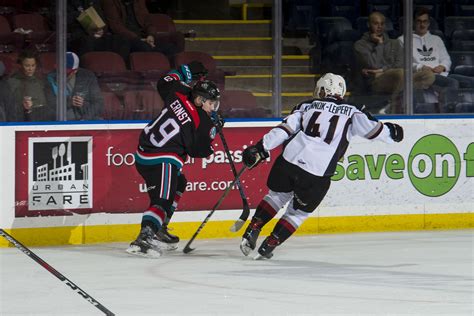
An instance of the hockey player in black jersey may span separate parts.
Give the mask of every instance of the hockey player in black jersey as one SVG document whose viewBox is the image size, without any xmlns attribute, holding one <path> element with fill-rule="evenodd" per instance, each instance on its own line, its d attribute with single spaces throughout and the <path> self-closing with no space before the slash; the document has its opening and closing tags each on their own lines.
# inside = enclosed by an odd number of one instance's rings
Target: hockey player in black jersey
<svg viewBox="0 0 474 316">
<path fill-rule="evenodd" d="M 178 69 L 172 71 L 160 79 L 157 84 L 157 89 L 164 102 L 164 106 L 160 114 L 146 126 L 140 134 L 138 147 L 135 156 L 136 168 L 145 181 L 150 201 L 150 205 L 143 213 L 140 232 L 136 240 L 131 243 L 127 252 L 148 257 L 159 257 L 162 253 L 161 244 L 166 243 L 169 249 L 176 249 L 179 238 L 168 233 L 167 226 L 178 201 L 186 187 L 186 180 L 182 172 L 182 168 L 188 156 L 202 158 L 207 157 L 213 153 L 212 143 L 216 134 L 216 128 L 211 118 L 211 114 L 219 108 L 220 91 L 212 81 L 202 80 L 207 71 L 201 63 L 193 61 L 188 65 L 183 65 Z M 198 79 L 193 87 L 189 85 L 192 81 Z"/>
<path fill-rule="evenodd" d="M 403 141 L 403 128 L 397 124 L 380 122 L 361 108 L 344 102 L 343 98 L 346 91 L 346 84 L 342 77 L 328 72 L 318 80 L 314 93 L 315 99 L 299 104 L 283 122 L 268 132 L 256 145 L 247 147 L 243 153 L 243 162 L 249 168 L 253 168 L 262 160 L 268 157 L 269 151 L 285 143 L 282 154 L 275 161 L 267 180 L 268 193 L 257 206 L 256 211 L 242 238 L 240 249 L 246 257 L 255 248 L 258 236 L 263 226 L 271 220 L 285 204 L 289 202 L 283 215 L 276 224 L 271 234 L 262 242 L 255 259 L 270 259 L 275 248 L 289 238 L 311 213 L 316 209 L 327 193 L 338 162 L 345 152 L 352 137 L 357 135 L 370 140 L 375 139 L 390 143 Z"/>
</svg>

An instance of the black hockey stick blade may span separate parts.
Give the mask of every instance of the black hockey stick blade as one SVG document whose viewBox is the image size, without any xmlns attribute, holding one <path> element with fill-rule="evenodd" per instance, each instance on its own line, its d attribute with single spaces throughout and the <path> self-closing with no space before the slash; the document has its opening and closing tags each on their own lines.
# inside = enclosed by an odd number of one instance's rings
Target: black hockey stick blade
<svg viewBox="0 0 474 316">
<path fill-rule="evenodd" d="M 75 292 L 77 293 L 83 298 L 100 310 L 107 316 L 112 316 L 116 315 L 92 297 L 73 282 L 51 266 L 12 236 L 0 228 L 0 236 L 4 237 L 8 241 L 12 244 L 23 253 L 28 256 L 52 274 L 61 281 L 71 288 Z"/>
<path fill-rule="evenodd" d="M 192 248 L 188 245 L 186 245 L 183 249 L 183 253 L 187 254 L 188 253 L 196 249 L 194 248 Z"/>
</svg>

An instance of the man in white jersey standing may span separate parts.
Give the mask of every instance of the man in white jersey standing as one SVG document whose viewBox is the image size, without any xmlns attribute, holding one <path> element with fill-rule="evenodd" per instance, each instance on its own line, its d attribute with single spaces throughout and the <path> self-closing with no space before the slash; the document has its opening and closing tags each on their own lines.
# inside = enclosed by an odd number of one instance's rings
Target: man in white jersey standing
<svg viewBox="0 0 474 316">
<path fill-rule="evenodd" d="M 283 122 L 268 132 L 256 145 L 247 147 L 243 153 L 243 162 L 249 168 L 253 168 L 261 161 L 269 156 L 269 151 L 285 143 L 282 154 L 275 161 L 267 180 L 268 193 L 259 204 L 253 217 L 243 236 L 240 248 L 245 256 L 255 249 L 258 236 L 263 226 L 271 220 L 285 204 L 289 202 L 283 215 L 275 226 L 272 232 L 263 242 L 259 248 L 255 259 L 268 259 L 272 257 L 274 249 L 290 237 L 303 222 L 318 206 L 328 191 L 337 163 L 345 152 L 352 137 L 357 135 L 370 140 L 377 139 L 387 143 L 400 142 L 403 138 L 403 128 L 397 124 L 380 122 L 360 107 L 345 103 L 343 99 L 346 91 L 346 84 L 342 77 L 328 72 L 318 80 L 314 93 L 315 99 L 299 104 Z"/>
</svg>

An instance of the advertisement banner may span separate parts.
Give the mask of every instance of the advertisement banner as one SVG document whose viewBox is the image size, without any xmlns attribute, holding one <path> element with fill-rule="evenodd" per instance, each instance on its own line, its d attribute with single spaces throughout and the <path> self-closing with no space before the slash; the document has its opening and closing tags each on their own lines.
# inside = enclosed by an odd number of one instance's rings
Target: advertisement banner
<svg viewBox="0 0 474 316">
<path fill-rule="evenodd" d="M 417 120 L 400 121 L 405 130 L 405 138 L 402 143 L 388 144 L 377 141 L 372 142 L 358 137 L 353 139 L 344 156 L 338 163 L 329 192 L 313 216 L 337 216 L 474 212 L 474 130 L 472 120 L 455 119 L 427 121 Z M 29 131 L 15 131 L 15 217 L 100 213 L 141 213 L 148 205 L 146 186 L 134 167 L 134 154 L 141 128 L 133 128 L 101 129 Z M 234 177 L 218 135 L 215 141 L 214 154 L 206 159 L 189 159 L 182 170 L 188 181 L 185 193 L 177 209 L 183 211 L 195 211 L 210 210 Z M 272 151 L 268 161 L 254 169 L 245 172 L 241 179 L 251 208 L 255 208 L 260 200 L 267 193 L 266 181 L 271 165 L 281 151 L 281 147 Z M 225 127 L 225 136 L 238 171 L 242 166 L 242 152 L 246 145 L 256 143 L 271 127 Z M 221 205 L 220 210 L 241 210 L 242 202 L 238 191 L 235 187 Z"/>
<path fill-rule="evenodd" d="M 141 129 L 98 130 L 16 131 L 16 146 L 15 217 L 99 213 L 141 213 L 148 205 L 149 201 L 144 182 L 136 170 L 134 164 L 134 154 Z M 219 136 L 214 141 L 214 154 L 205 159 L 191 158 L 185 164 L 183 171 L 188 181 L 186 189 L 178 207 L 180 211 L 210 210 L 234 178 Z M 225 128 L 225 136 L 237 170 L 242 168 L 242 152 L 246 144 L 256 143 L 270 129 L 266 127 L 244 128 Z M 253 209 L 266 192 L 266 178 L 272 163 L 279 151 L 275 150 L 267 161 L 257 168 L 245 172 L 241 178 L 244 190 L 248 198 L 250 206 Z M 222 204 L 219 209 L 240 209 L 243 203 L 235 186 Z"/>
</svg>

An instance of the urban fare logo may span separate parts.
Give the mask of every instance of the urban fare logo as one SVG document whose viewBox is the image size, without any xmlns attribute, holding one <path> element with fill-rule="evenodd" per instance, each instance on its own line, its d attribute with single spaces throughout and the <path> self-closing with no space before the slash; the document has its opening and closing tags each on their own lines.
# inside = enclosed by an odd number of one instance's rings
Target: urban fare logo
<svg viewBox="0 0 474 316">
<path fill-rule="evenodd" d="M 448 138 L 442 135 L 432 134 L 421 138 L 413 145 L 407 160 L 399 154 L 383 155 L 352 155 L 348 156 L 346 161 L 339 162 L 336 168 L 336 172 L 332 179 L 334 181 L 342 180 L 345 176 L 348 180 L 364 180 L 368 178 L 375 180 L 380 179 L 383 173 L 389 178 L 394 180 L 398 180 L 408 176 L 412 185 L 417 191 L 423 195 L 431 197 L 439 197 L 449 192 L 456 184 L 460 176 L 464 174 L 466 178 L 470 177 L 474 177 L 474 143 L 470 143 L 464 150 L 460 152 L 454 143 Z"/>
<path fill-rule="evenodd" d="M 28 210 L 53 210 L 76 209 L 92 208 L 92 137 L 42 137 L 40 138 L 29 138 L 29 197 Z"/>
</svg>

